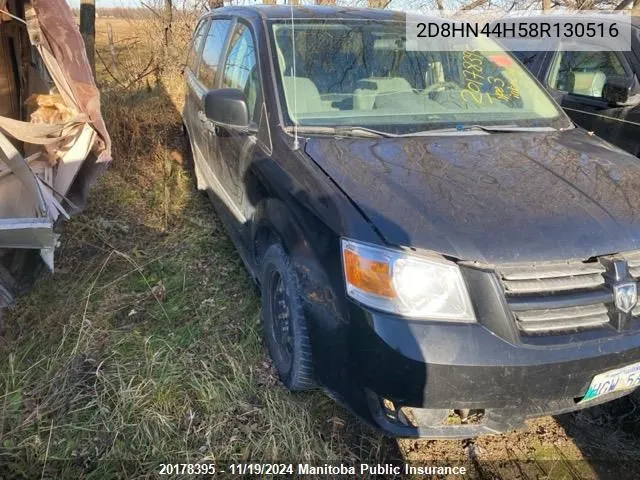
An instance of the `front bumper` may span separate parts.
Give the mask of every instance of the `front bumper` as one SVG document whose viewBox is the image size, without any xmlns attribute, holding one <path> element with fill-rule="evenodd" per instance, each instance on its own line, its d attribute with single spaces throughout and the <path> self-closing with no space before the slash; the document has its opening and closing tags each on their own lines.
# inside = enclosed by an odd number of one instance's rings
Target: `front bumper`
<svg viewBox="0 0 640 480">
<path fill-rule="evenodd" d="M 363 415 L 387 433 L 396 436 L 440 438 L 466 438 L 482 434 L 492 434 L 519 428 L 526 418 L 571 411 L 605 402 L 629 392 L 619 392 L 584 403 L 579 403 L 594 376 L 603 372 L 640 361 L 640 332 L 634 331 L 604 335 L 568 336 L 563 344 L 556 336 L 551 343 L 530 344 L 505 340 L 481 324 L 466 325 L 437 322 L 408 321 L 388 315 L 368 311 L 352 304 L 352 339 L 358 340 L 350 342 L 351 376 L 362 383 L 367 411 Z M 396 412 L 404 407 L 430 412 L 471 409 L 484 411 L 481 423 L 468 425 L 408 424 L 389 412 L 388 404 L 393 405 Z"/>
</svg>

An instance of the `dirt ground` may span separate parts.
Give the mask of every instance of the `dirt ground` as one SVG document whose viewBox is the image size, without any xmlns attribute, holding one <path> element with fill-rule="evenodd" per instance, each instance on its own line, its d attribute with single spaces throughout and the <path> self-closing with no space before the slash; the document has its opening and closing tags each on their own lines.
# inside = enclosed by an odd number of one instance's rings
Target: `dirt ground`
<svg viewBox="0 0 640 480">
<path fill-rule="evenodd" d="M 183 91 L 177 63 L 184 57 L 184 44 L 172 47 L 158 73 L 157 24 L 102 18 L 98 23 L 98 78 L 103 94 L 104 115 L 114 141 L 114 165 L 93 189 L 88 209 L 65 224 L 55 275 L 46 274 L 9 314 L 0 343 L 0 478 L 154 478 L 162 462 L 294 461 L 299 462 L 388 463 L 465 462 L 472 471 L 471 478 L 636 478 L 640 461 L 640 398 L 637 394 L 578 413 L 532 420 L 525 429 L 507 434 L 460 441 L 394 440 L 371 430 L 319 391 L 295 396 L 284 391 L 273 374 L 260 335 L 257 294 L 208 200 L 195 190 L 179 122 Z M 190 27 L 186 21 L 175 28 L 177 38 Z M 108 46 L 109 24 L 115 48 Z"/>
</svg>

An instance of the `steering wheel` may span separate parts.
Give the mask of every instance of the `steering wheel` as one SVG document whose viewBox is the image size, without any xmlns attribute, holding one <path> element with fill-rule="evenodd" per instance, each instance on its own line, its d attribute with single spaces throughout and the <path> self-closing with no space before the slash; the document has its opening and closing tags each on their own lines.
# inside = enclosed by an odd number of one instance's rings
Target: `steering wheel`
<svg viewBox="0 0 640 480">
<path fill-rule="evenodd" d="M 461 88 L 457 83 L 448 81 L 443 82 L 439 82 L 432 84 L 425 88 L 423 93 L 427 94 L 436 91 L 446 90 L 448 89 L 453 90 Z"/>
</svg>

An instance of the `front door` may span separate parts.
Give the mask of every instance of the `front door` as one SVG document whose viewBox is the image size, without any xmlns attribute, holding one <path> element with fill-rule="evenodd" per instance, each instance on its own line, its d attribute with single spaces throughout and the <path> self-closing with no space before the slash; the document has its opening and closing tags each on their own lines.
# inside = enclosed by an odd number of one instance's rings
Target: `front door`
<svg viewBox="0 0 640 480">
<path fill-rule="evenodd" d="M 246 173 L 253 157 L 256 146 L 256 136 L 247 132 L 235 128 L 216 125 L 216 131 L 221 165 L 220 180 L 232 205 L 228 205 L 239 222 L 244 223 L 250 215 L 251 205 L 250 199 L 246 197 Z M 238 89 L 244 93 L 248 108 L 250 129 L 256 129 L 260 120 L 260 116 L 262 101 L 262 92 L 256 52 L 255 41 L 249 26 L 238 21 L 229 41 L 228 52 L 223 67 L 221 87 Z"/>
</svg>

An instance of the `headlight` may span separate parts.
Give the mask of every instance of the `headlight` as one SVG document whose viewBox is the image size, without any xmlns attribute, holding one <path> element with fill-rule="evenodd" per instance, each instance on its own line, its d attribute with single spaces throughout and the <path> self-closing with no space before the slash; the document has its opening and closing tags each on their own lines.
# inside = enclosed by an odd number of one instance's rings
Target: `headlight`
<svg viewBox="0 0 640 480">
<path fill-rule="evenodd" d="M 475 322 L 475 315 L 461 274 L 457 265 L 436 255 L 426 258 L 407 254 L 401 251 L 367 245 L 344 239 L 341 243 L 342 247 L 343 265 L 348 295 L 359 302 L 374 308 L 408 317 L 460 322 Z"/>
</svg>

